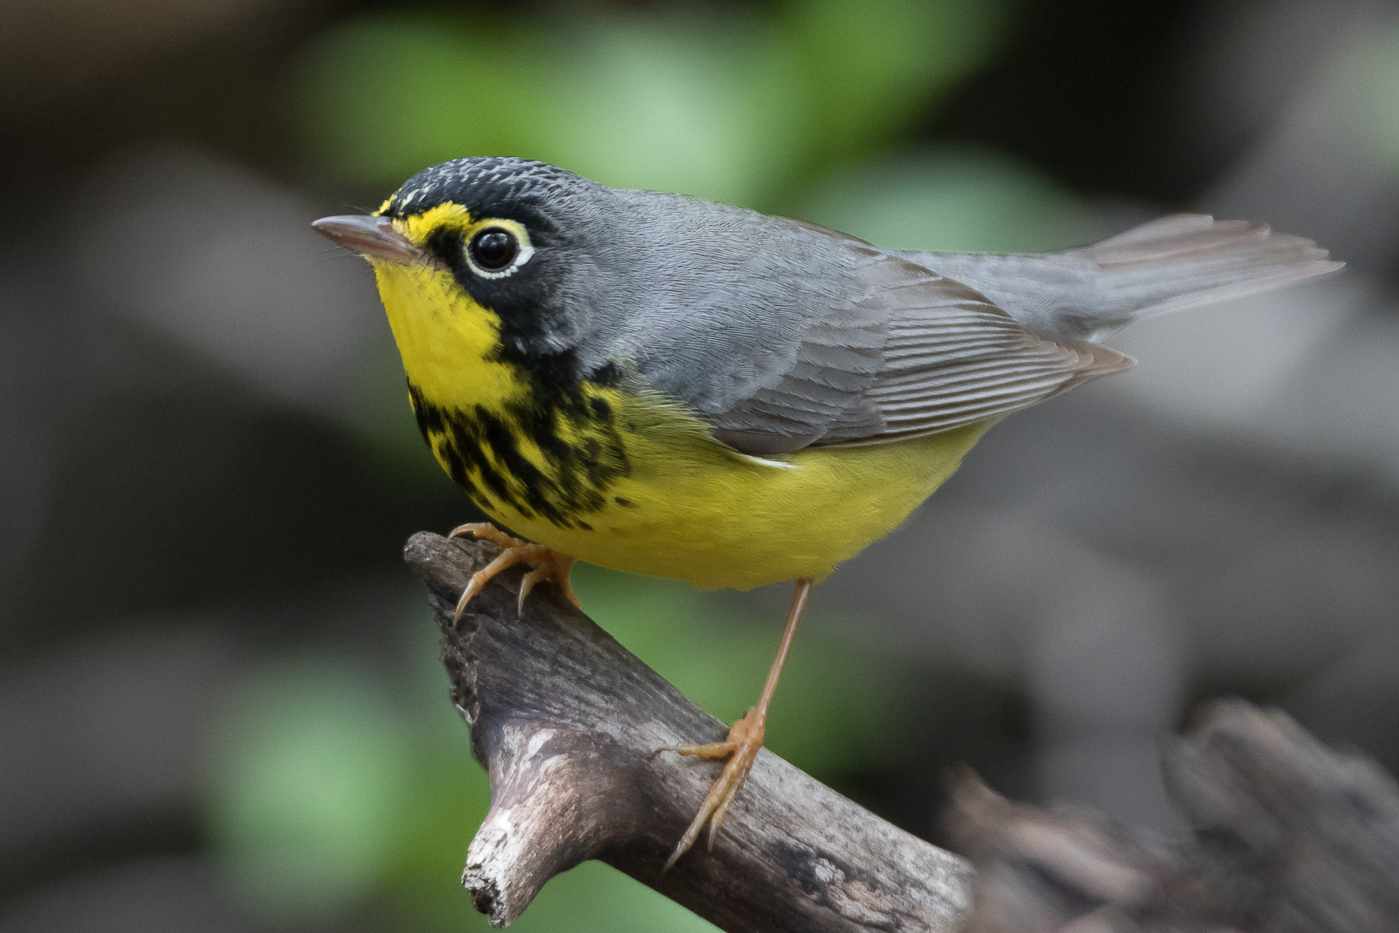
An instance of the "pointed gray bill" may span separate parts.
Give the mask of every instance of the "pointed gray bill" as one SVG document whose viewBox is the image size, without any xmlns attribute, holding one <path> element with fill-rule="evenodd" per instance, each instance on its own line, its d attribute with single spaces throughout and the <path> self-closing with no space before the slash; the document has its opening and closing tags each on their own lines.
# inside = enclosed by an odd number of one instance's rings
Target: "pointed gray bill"
<svg viewBox="0 0 1399 933">
<path fill-rule="evenodd" d="M 341 247 L 359 253 L 369 259 L 390 262 L 405 265 L 426 261 L 427 257 L 419 248 L 395 229 L 388 218 L 362 215 L 338 215 L 321 218 L 313 222 L 312 226 L 316 231 Z"/>
</svg>

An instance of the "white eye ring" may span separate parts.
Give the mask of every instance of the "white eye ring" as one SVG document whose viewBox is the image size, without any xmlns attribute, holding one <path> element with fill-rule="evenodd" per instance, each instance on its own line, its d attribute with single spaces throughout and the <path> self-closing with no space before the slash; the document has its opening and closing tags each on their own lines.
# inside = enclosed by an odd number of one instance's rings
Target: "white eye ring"
<svg viewBox="0 0 1399 933">
<path fill-rule="evenodd" d="M 534 250 L 524 227 L 516 222 L 491 220 L 474 232 L 463 248 L 464 258 L 474 274 L 485 279 L 501 279 L 512 275 L 533 256 Z M 516 252 L 506 265 L 493 269 L 484 267 L 473 254 L 479 238 L 486 233 L 504 233 L 514 241 Z"/>
</svg>

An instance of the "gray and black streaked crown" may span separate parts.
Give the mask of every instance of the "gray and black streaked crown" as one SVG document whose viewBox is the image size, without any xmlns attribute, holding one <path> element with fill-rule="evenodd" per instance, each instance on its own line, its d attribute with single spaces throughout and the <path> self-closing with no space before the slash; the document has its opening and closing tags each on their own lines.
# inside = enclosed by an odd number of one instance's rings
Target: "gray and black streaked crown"
<svg viewBox="0 0 1399 933">
<path fill-rule="evenodd" d="M 426 169 L 409 178 L 392 196 L 382 213 L 390 217 L 401 217 L 420 213 L 445 202 L 460 204 L 476 216 L 511 216 L 553 198 L 598 186 L 587 179 L 547 163 L 513 157 L 469 157 L 445 162 Z"/>
</svg>

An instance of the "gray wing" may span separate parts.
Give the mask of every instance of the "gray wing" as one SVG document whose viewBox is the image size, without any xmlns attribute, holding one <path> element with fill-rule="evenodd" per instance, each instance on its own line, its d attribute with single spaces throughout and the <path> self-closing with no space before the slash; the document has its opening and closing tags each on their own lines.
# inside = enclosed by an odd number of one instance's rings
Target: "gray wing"
<svg viewBox="0 0 1399 933">
<path fill-rule="evenodd" d="M 723 410 L 707 412 L 719 439 L 748 454 L 786 453 L 807 446 L 877 444 L 945 431 L 1025 408 L 1093 376 L 1126 368 L 1132 359 L 1104 347 L 1071 338 L 1049 336 L 1024 326 L 972 288 L 895 256 L 851 240 L 841 245 L 859 255 L 854 267 L 855 297 L 808 323 L 792 350 L 786 370 Z"/>
<path fill-rule="evenodd" d="M 712 416 L 721 438 L 751 453 L 791 451 L 804 446 L 873 444 L 947 430 L 1026 407 L 1094 376 L 1127 368 L 1132 359 L 1092 342 L 1133 319 L 1264 291 L 1333 272 L 1341 266 L 1308 239 L 1273 234 L 1266 226 L 1196 215 L 1173 215 L 1144 224 L 1090 247 L 1043 255 L 886 253 L 849 238 L 832 240 L 862 258 L 857 273 L 864 299 L 816 320 L 803 336 L 781 381 Z M 867 354 L 875 332 L 881 337 L 874 371 L 841 363 L 831 351 L 849 338 Z"/>
<path fill-rule="evenodd" d="M 1129 358 L 1069 335 L 1050 335 L 1018 321 L 981 292 L 910 260 L 820 227 L 676 195 L 615 190 L 615 221 L 605 226 L 609 239 L 588 254 L 604 264 L 596 294 L 577 303 L 591 308 L 588 339 L 581 342 L 585 372 L 610 360 L 629 361 L 652 389 L 683 402 L 714 427 L 716 438 L 747 454 L 763 455 L 794 451 L 808 446 L 874 444 L 944 431 L 1025 408 L 1092 376 L 1130 366 Z M 684 244 L 683 251 L 655 248 L 668 243 Z"/>
</svg>

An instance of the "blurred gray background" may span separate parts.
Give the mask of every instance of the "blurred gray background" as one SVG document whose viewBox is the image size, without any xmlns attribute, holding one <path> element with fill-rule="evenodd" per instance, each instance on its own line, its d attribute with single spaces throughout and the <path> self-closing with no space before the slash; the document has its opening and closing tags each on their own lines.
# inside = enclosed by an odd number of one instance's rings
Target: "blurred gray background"
<svg viewBox="0 0 1399 933">
<path fill-rule="evenodd" d="M 474 517 L 415 434 L 395 350 L 364 263 L 327 247 L 306 225 L 318 215 L 372 208 L 411 172 L 444 158 L 483 153 L 542 157 L 610 184 L 684 191 L 815 221 L 897 248 L 1019 250 L 1077 246 L 1163 212 L 1197 209 L 1312 237 L 1350 265 L 1345 275 L 1252 300 L 1146 321 L 1113 341 L 1141 363 L 999 425 L 907 526 L 848 564 L 820 588 L 775 703 L 769 747 L 912 831 L 939 842 L 943 769 L 964 760 L 1014 798 L 1087 803 L 1168 838 L 1177 826 L 1157 776 L 1157 746 L 1203 697 L 1232 693 L 1285 708 L 1323 739 L 1399 768 L 1399 6 L 1380 0 L 984 0 L 402 5 L 366 0 L 8 0 L 0 33 L 0 99 L 7 220 L 0 236 L 0 932 L 483 930 L 456 878 L 488 798 L 447 693 L 426 604 L 398 558 L 406 536 Z M 718 716 L 735 719 L 758 694 L 788 593 L 716 594 L 579 567 L 576 586 L 596 620 Z M 526 930 L 700 929 L 704 924 L 608 868 L 588 864 L 553 882 L 519 925 Z"/>
</svg>

